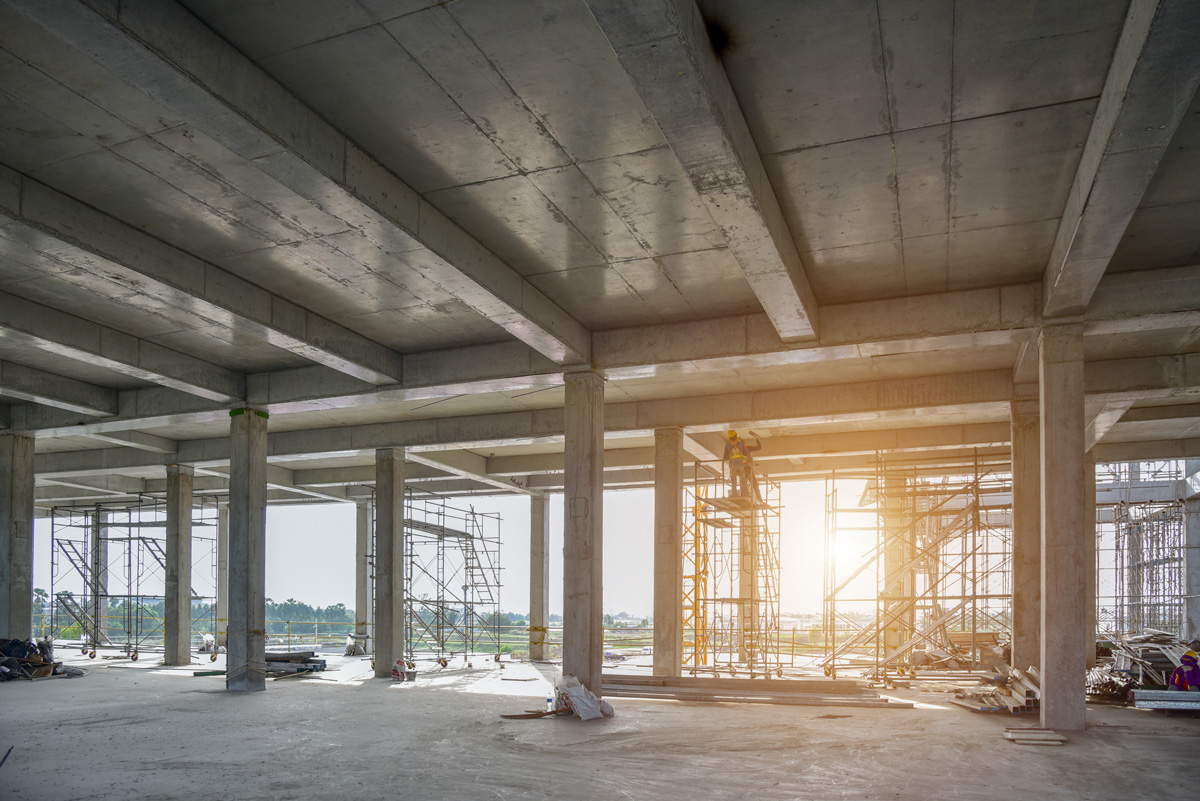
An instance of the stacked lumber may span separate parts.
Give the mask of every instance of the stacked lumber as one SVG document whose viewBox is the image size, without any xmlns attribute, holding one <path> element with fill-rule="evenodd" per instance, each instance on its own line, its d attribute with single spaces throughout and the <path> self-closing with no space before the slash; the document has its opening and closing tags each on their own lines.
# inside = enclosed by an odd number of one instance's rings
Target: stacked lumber
<svg viewBox="0 0 1200 801">
<path fill-rule="evenodd" d="M 1131 693 L 1135 708 L 1145 709 L 1182 710 L 1200 711 L 1200 692 L 1191 692 L 1164 690 L 1133 689 Z"/>
<path fill-rule="evenodd" d="M 268 674 L 274 673 L 283 674 L 324 671 L 326 667 L 326 660 L 316 658 L 315 651 L 307 651 L 279 652 L 267 652 L 264 659 L 268 664 Z"/>
<path fill-rule="evenodd" d="M 1010 670 L 1007 682 L 999 685 L 995 684 L 981 683 L 975 687 L 959 689 L 951 702 L 977 712 L 1008 712 L 1012 714 L 1020 714 L 1037 711 L 1040 704 L 1040 678 L 1036 668 L 1031 666 L 1026 672 L 1016 669 Z"/>
<path fill-rule="evenodd" d="M 1005 739 L 1018 745 L 1043 746 L 1060 746 L 1067 741 L 1067 737 L 1050 729 L 1031 727 L 1018 727 L 1016 728 L 1006 728 L 1004 735 Z"/>
<path fill-rule="evenodd" d="M 868 691 L 863 683 L 855 680 L 816 679 L 808 680 L 786 679 L 727 679 L 696 677 L 668 678 L 664 677 L 617 676 L 609 674 L 603 677 L 603 698 L 636 698 L 686 701 L 791 705 L 891 708 L 913 708 L 911 703 L 893 701 Z"/>
</svg>

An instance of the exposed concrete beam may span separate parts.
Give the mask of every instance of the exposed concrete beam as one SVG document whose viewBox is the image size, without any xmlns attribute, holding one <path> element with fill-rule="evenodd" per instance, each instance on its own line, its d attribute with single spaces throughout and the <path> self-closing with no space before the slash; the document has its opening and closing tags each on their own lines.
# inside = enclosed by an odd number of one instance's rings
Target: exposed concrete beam
<svg viewBox="0 0 1200 801">
<path fill-rule="evenodd" d="M 1087 428 L 1085 434 L 1085 447 L 1089 450 L 1104 438 L 1104 437 L 1134 403 L 1136 399 L 1130 398 L 1088 401 L 1085 405 L 1085 419 L 1087 423 Z"/>
<path fill-rule="evenodd" d="M 277 465 L 267 464 L 266 469 L 266 482 L 269 489 L 335 502 L 343 503 L 347 501 L 345 493 L 335 488 L 331 488 L 324 490 L 317 490 L 297 485 L 292 471 Z M 230 468 L 227 462 L 219 466 L 207 465 L 203 467 L 197 466 L 194 471 L 198 474 L 204 474 L 228 479 L 230 474 Z"/>
<path fill-rule="evenodd" d="M 704 19 L 693 0 L 588 0 L 589 7 L 643 100 L 723 236 L 780 338 L 785 342 L 816 338 L 817 306 L 804 267 L 734 92 L 709 40 Z"/>
<path fill-rule="evenodd" d="M 87 438 L 95 440 L 160 454 L 172 454 L 178 449 L 178 442 L 170 439 L 139 431 L 131 430 L 108 433 L 90 433 L 84 434 Z M 194 481 L 193 486 L 195 490 L 197 485 Z"/>
<path fill-rule="evenodd" d="M 39 485 L 48 484 L 92 491 L 100 494 L 121 496 L 142 494 L 147 490 L 144 480 L 120 475 L 109 474 L 94 477 L 62 478 L 51 478 L 39 476 L 37 480 Z"/>
<path fill-rule="evenodd" d="M 245 395 L 245 378 L 241 374 L 67 313 L 0 291 L 0 340 L 62 356 L 218 403 L 229 403 Z"/>
<path fill-rule="evenodd" d="M 484 484 L 520 494 L 535 494 L 526 487 L 527 480 L 506 476 L 494 476 L 487 473 L 487 458 L 467 451 L 420 452 L 408 451 L 406 455 L 408 460 Z"/>
<path fill-rule="evenodd" d="M 78 380 L 46 372 L 15 363 L 0 360 L 0 395 L 88 416 L 106 416 L 118 414 L 117 391 Z M 0 341 L 4 336 L 0 332 Z"/>
<path fill-rule="evenodd" d="M 1200 7 L 1192 0 L 1134 0 L 1130 6 L 1055 240 L 1045 275 L 1043 313 L 1048 318 L 1084 312 L 1200 83 Z"/>
<path fill-rule="evenodd" d="M 1102 443 L 1095 446 L 1092 451 L 1098 463 L 1116 463 L 1200 458 L 1200 438 L 1111 443 Z"/>
<path fill-rule="evenodd" d="M 199 324 L 230 328 L 372 384 L 390 384 L 401 378 L 401 357 L 394 351 L 227 272 L 20 174 L 2 168 L 0 180 L 12 186 L 19 198 L 19 208 L 0 207 L 0 219 L 10 220 L 3 243 L 5 249 L 25 246 L 14 238 L 20 236 L 36 254 L 89 273 L 106 282 L 119 281 L 126 303 L 156 305 L 166 303 L 199 319 Z M 233 400 L 245 397 L 244 379 L 238 374 L 235 394 L 227 386 L 223 393 Z M 128 293 L 130 284 L 138 290 Z"/>
<path fill-rule="evenodd" d="M 84 3 L 17 0 L 11 5 L 122 79 L 147 94 L 309 202 L 369 237 L 372 241 L 531 347 L 560 363 L 588 362 L 590 358 L 589 332 L 531 284 L 290 93 L 181 6 L 165 0 L 132 0 L 91 8 Z"/>
<path fill-rule="evenodd" d="M 1088 362 L 1085 366 L 1085 391 L 1092 402 L 1123 402 L 1127 400 L 1134 402 L 1151 399 L 1200 398 L 1200 353 L 1181 354 Z"/>
</svg>

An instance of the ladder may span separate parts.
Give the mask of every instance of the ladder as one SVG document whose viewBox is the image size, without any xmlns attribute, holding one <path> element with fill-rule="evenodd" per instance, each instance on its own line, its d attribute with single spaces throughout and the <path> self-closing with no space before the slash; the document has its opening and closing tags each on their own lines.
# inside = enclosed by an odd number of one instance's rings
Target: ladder
<svg viewBox="0 0 1200 801">
<path fill-rule="evenodd" d="M 166 555 L 163 544 L 156 539 L 149 537 L 139 537 L 138 539 L 146 545 L 146 549 L 164 572 L 167 570 L 166 561 Z M 201 598 L 194 588 L 190 586 L 191 595 L 193 599 L 197 599 Z"/>
<path fill-rule="evenodd" d="M 63 608 L 88 636 L 93 644 L 112 644 L 109 639 L 103 631 L 98 630 L 92 618 L 78 603 L 70 593 L 65 591 L 56 594 L 56 598 Z"/>
</svg>

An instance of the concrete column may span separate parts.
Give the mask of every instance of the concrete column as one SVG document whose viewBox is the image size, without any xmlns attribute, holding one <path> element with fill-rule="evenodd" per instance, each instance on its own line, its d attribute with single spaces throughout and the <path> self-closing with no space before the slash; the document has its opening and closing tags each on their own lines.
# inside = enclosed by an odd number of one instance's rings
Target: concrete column
<svg viewBox="0 0 1200 801">
<path fill-rule="evenodd" d="M 593 370 L 566 372 L 565 386 L 564 606 L 563 674 L 576 676 L 583 685 L 599 697 L 602 693 L 603 633 L 602 557 L 603 451 L 603 378 Z"/>
<path fill-rule="evenodd" d="M 1042 538 L 1042 565 L 1041 722 L 1044 727 L 1062 730 L 1082 730 L 1085 725 L 1085 679 L 1088 638 L 1086 627 L 1086 512 L 1083 332 L 1080 326 L 1060 326 L 1044 328 L 1039 337 L 1039 354 Z"/>
<path fill-rule="evenodd" d="M 1085 608 L 1085 626 L 1087 641 L 1085 664 L 1088 669 L 1096 666 L 1097 612 L 1097 582 L 1096 477 L 1096 459 L 1089 451 L 1085 456 L 1084 496 L 1085 503 L 1084 518 L 1084 551 L 1085 566 L 1084 586 Z"/>
<path fill-rule="evenodd" d="M 0 434 L 0 638 L 29 639 L 32 634 L 32 593 L 34 494 L 34 438 L 22 435 Z"/>
<path fill-rule="evenodd" d="M 189 465 L 168 464 L 167 469 L 166 516 L 166 564 L 164 624 L 165 665 L 188 665 L 191 660 L 191 577 L 192 549 L 191 530 L 194 469 Z"/>
<path fill-rule="evenodd" d="M 405 452 L 403 448 L 385 448 L 376 451 L 375 526 L 375 677 L 390 677 L 393 663 L 405 657 L 406 637 L 404 569 L 404 462 Z"/>
<path fill-rule="evenodd" d="M 1010 407 L 1012 447 L 1013 559 L 1012 584 L 1012 666 L 1024 670 L 1031 666 L 1041 668 L 1041 571 L 1040 436 L 1038 400 L 1015 400 Z"/>
<path fill-rule="evenodd" d="M 229 610 L 226 689 L 237 691 L 265 690 L 265 570 L 267 413 L 253 408 L 231 410 L 231 445 L 229 523 Z"/>
<path fill-rule="evenodd" d="M 1181 628 L 1181 638 L 1187 642 L 1200 638 L 1200 460 L 1189 460 L 1185 462 L 1184 519 L 1184 613 Z"/>
<path fill-rule="evenodd" d="M 655 497 L 654 584 L 654 641 L 653 674 L 657 676 L 680 676 L 682 660 L 683 576 L 682 528 L 683 520 L 683 431 L 678 428 L 668 428 L 655 431 Z"/>
<path fill-rule="evenodd" d="M 545 495 L 530 495 L 530 569 L 529 600 L 530 612 L 529 659 L 541 661 L 546 658 L 545 642 L 547 638 L 549 595 L 549 498 Z"/>
<path fill-rule="evenodd" d="M 228 616 L 228 602 L 229 596 L 228 583 L 229 549 L 229 510 L 227 506 L 220 506 L 218 510 L 217 523 L 217 548 L 216 621 L 216 641 L 219 646 L 227 646 Z"/>
<path fill-rule="evenodd" d="M 369 507 L 365 500 L 356 503 L 356 549 L 355 564 L 356 568 L 355 625 L 355 633 L 361 635 L 370 635 L 369 624 L 370 613 L 373 599 L 369 591 L 368 581 L 369 575 L 370 524 Z M 368 647 L 368 652 L 372 652 Z"/>
<path fill-rule="evenodd" d="M 93 643 L 97 644 L 107 640 L 104 631 L 104 619 L 107 590 L 108 546 L 107 533 L 108 513 L 99 510 L 92 513 L 91 536 L 89 544 L 89 590 L 91 599 L 90 614 L 94 628 L 92 633 Z"/>
</svg>

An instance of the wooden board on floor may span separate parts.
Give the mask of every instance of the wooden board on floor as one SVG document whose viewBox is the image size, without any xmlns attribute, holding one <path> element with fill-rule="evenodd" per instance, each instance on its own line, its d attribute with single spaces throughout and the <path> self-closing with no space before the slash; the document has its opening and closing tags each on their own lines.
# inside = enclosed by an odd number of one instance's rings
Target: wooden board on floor
<svg viewBox="0 0 1200 801">
<path fill-rule="evenodd" d="M 602 678 L 604 686 L 634 685 L 713 690 L 730 690 L 779 693 L 852 694 L 867 692 L 864 681 L 849 679 L 831 679 L 817 678 L 811 679 L 751 678 L 672 677 L 625 675 L 605 673 Z"/>
</svg>

